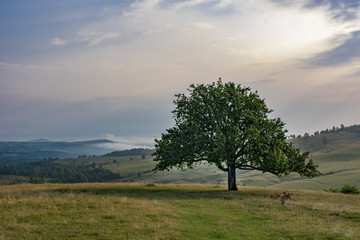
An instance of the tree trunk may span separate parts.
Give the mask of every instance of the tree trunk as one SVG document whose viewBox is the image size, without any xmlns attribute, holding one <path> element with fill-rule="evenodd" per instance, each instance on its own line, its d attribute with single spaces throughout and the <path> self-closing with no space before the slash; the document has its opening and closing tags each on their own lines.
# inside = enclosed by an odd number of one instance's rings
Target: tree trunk
<svg viewBox="0 0 360 240">
<path fill-rule="evenodd" d="M 238 189 L 236 185 L 236 168 L 234 164 L 229 164 L 228 169 L 228 190 L 231 191 L 237 191 Z"/>
</svg>

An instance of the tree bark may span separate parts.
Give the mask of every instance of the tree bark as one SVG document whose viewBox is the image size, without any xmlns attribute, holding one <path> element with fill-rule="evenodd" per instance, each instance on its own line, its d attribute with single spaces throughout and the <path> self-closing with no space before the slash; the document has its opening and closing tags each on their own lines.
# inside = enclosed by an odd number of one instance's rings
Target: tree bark
<svg viewBox="0 0 360 240">
<path fill-rule="evenodd" d="M 228 190 L 231 191 L 237 191 L 238 189 L 236 185 L 236 169 L 235 164 L 229 164 L 228 169 Z"/>
</svg>

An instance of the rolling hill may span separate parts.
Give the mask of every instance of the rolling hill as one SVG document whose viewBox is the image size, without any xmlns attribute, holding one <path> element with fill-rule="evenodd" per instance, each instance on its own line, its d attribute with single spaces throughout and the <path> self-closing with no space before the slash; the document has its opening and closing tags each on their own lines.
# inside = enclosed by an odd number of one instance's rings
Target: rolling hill
<svg viewBox="0 0 360 240">
<path fill-rule="evenodd" d="M 255 186 L 298 189 L 319 190 L 341 187 L 346 184 L 360 186 L 360 125 L 355 125 L 350 127 L 336 128 L 322 131 L 313 135 L 306 134 L 295 138 L 289 139 L 295 146 L 303 151 L 310 151 L 311 157 L 318 165 L 322 175 L 313 179 L 303 178 L 294 174 L 288 176 L 278 177 L 274 175 L 257 171 L 237 171 L 238 184 L 244 186 Z M 121 181 L 168 183 L 200 183 L 223 184 L 227 183 L 226 174 L 213 166 L 203 165 L 196 166 L 192 169 L 186 169 L 180 170 L 174 169 L 168 172 L 155 172 L 149 171 L 156 165 L 148 155 L 145 159 L 130 160 L 127 157 L 119 158 L 115 164 L 108 160 L 104 168 L 120 173 L 126 173 L 126 178 Z"/>
<path fill-rule="evenodd" d="M 303 151 L 310 151 L 312 159 L 319 165 L 319 169 L 322 175 L 312 179 L 302 178 L 296 175 L 292 175 L 279 178 L 270 174 L 264 174 L 260 172 L 253 171 L 242 175 L 240 180 L 243 185 L 256 186 L 268 186 L 282 188 L 287 188 L 310 189 L 317 190 L 332 187 L 338 187 L 349 184 L 360 186 L 360 124 L 344 128 L 334 128 L 331 130 L 325 130 L 311 136 L 307 134 L 306 135 L 288 140 Z"/>
<path fill-rule="evenodd" d="M 112 143 L 112 141 L 105 139 L 86 141 L 72 141 L 68 142 L 62 141 L 52 141 L 45 139 L 38 139 L 33 141 L 17 142 L 13 141 L 9 142 L 0 142 L 0 160 L 9 163 L 17 163 L 35 161 L 41 160 L 45 158 L 67 158 L 76 157 L 82 155 L 102 155 L 107 153 L 112 150 L 101 147 L 101 144 Z"/>
<path fill-rule="evenodd" d="M 310 151 L 311 157 L 314 161 L 318 165 L 322 175 L 313 179 L 303 178 L 294 174 L 288 176 L 278 177 L 271 174 L 254 171 L 237 171 L 238 186 L 255 186 L 279 188 L 319 190 L 341 187 L 346 184 L 360 186 L 360 125 L 354 125 L 354 126 L 339 128 L 318 132 L 313 135 L 307 134 L 289 139 L 296 147 L 306 151 Z M 196 166 L 192 169 L 174 169 L 170 171 L 159 172 L 152 172 L 155 165 L 151 153 L 154 151 L 150 149 L 131 149 L 133 150 L 117 151 L 100 156 L 84 157 L 80 157 L 53 160 L 55 164 L 72 165 L 79 166 L 79 168 L 92 165 L 98 168 L 102 168 L 122 176 L 115 181 L 122 182 L 165 183 L 190 183 L 227 184 L 227 174 L 213 166 L 203 165 Z M 11 182 L 6 182 L 2 175 L 3 183 L 16 183 L 13 175 Z M 91 145 L 86 145 L 90 151 Z M 22 178 L 20 182 L 25 180 Z"/>
</svg>

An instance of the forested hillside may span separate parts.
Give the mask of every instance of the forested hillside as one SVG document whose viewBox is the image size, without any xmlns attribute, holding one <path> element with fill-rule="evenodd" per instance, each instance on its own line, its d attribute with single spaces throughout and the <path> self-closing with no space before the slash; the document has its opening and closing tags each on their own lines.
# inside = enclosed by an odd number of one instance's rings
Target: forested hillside
<svg viewBox="0 0 360 240">
<path fill-rule="evenodd" d="M 88 141 L 72 141 L 68 142 L 60 141 L 51 141 L 44 139 L 34 140 L 36 141 L 16 142 L 15 141 L 9 142 L 0 142 L 0 160 L 9 163 L 17 163 L 35 161 L 41 160 L 45 158 L 68 158 L 75 157 L 83 155 L 102 155 L 107 153 L 112 150 L 101 147 L 101 144 L 112 143 L 112 141 L 104 139 Z"/>
<path fill-rule="evenodd" d="M 12 175 L 29 177 L 29 182 L 40 183 L 48 181 L 54 183 L 69 183 L 92 182 L 104 182 L 113 181 L 122 178 L 120 174 L 111 172 L 110 170 L 102 168 L 102 166 L 95 163 L 81 164 L 64 164 L 55 159 L 40 160 L 42 161 L 27 162 L 16 164 L 4 164 L 0 162 L 0 175 Z"/>
<path fill-rule="evenodd" d="M 341 124 L 341 127 L 333 127 L 333 128 L 320 131 L 321 132 L 317 131 L 313 134 L 306 133 L 302 136 L 300 135 L 296 137 L 292 135 L 289 140 L 294 143 L 295 147 L 299 148 L 305 151 L 315 152 L 329 147 L 345 147 L 343 145 L 356 143 L 360 141 L 360 125 L 354 125 L 347 127 Z"/>
<path fill-rule="evenodd" d="M 118 157 L 129 156 L 141 156 L 152 155 L 150 154 L 154 153 L 154 149 L 134 148 L 136 149 L 125 150 L 119 151 L 114 151 L 110 153 L 103 155 L 106 156 L 114 156 Z"/>
</svg>

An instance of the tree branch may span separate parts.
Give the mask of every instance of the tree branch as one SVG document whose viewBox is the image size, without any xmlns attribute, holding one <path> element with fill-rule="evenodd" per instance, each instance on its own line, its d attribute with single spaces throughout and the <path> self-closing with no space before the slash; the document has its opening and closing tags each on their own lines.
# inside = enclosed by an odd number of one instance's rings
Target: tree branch
<svg viewBox="0 0 360 240">
<path fill-rule="evenodd" d="M 200 157 L 202 158 L 194 159 L 193 158 L 192 162 L 200 162 L 205 161 L 209 162 L 209 159 L 204 157 Z M 221 165 L 221 163 L 217 164 L 219 163 L 213 163 L 217 166 L 216 167 L 223 171 L 227 172 L 228 170 L 229 169 Z"/>
<path fill-rule="evenodd" d="M 280 173 L 277 171 L 275 171 L 267 169 L 266 170 L 261 168 L 256 167 L 249 165 L 236 165 L 237 168 L 243 170 L 256 170 L 266 172 L 268 172 L 279 176 Z"/>
<path fill-rule="evenodd" d="M 262 169 L 249 165 L 236 165 L 237 168 L 243 170 L 257 170 L 262 171 Z"/>
<path fill-rule="evenodd" d="M 229 171 L 228 170 L 228 168 L 221 166 L 223 165 L 218 165 L 216 164 L 217 167 L 221 170 L 225 172 Z"/>
</svg>

